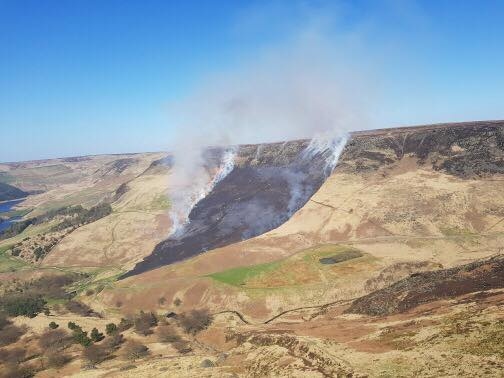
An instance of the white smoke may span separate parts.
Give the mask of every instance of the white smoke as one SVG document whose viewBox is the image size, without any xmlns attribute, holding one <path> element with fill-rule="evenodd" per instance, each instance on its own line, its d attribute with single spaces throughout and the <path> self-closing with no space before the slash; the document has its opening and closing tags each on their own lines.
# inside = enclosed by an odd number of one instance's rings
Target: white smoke
<svg viewBox="0 0 504 378">
<path fill-rule="evenodd" d="M 206 80 L 186 98 L 170 105 L 172 124 L 177 125 L 179 135 L 174 146 L 174 163 L 169 186 L 172 205 L 171 214 L 175 234 L 181 230 L 195 204 L 208 193 L 216 182 L 229 173 L 233 166 L 229 155 L 224 155 L 219 172 L 211 172 L 206 168 L 202 153 L 207 146 L 226 146 L 247 143 L 258 143 L 317 137 L 312 142 L 306 152 L 307 157 L 323 153 L 327 159 L 326 174 L 330 173 L 336 164 L 349 131 L 367 128 L 371 98 L 374 92 L 367 63 L 373 59 L 359 55 L 358 42 L 354 34 L 327 37 L 325 32 L 312 24 L 299 28 L 280 43 L 261 50 L 234 69 L 215 74 Z"/>
<path fill-rule="evenodd" d="M 220 164 L 212 177 L 208 171 L 204 168 L 203 156 L 200 156 L 201 161 L 200 165 L 189 166 L 190 170 L 172 169 L 171 179 L 179 186 L 171 185 L 171 206 L 169 214 L 172 222 L 170 236 L 177 236 L 181 234 L 189 220 L 189 215 L 191 211 L 198 202 L 207 196 L 216 184 L 222 180 L 233 170 L 237 148 L 233 146 L 226 149 L 222 156 Z M 186 174 L 196 174 L 191 177 Z"/>
<path fill-rule="evenodd" d="M 312 138 L 304 153 L 305 158 L 312 158 L 318 155 L 324 155 L 326 163 L 324 170 L 326 176 L 329 176 L 337 165 L 340 156 L 348 140 L 348 133 L 338 133 L 331 135 L 332 134 L 318 135 Z"/>
</svg>

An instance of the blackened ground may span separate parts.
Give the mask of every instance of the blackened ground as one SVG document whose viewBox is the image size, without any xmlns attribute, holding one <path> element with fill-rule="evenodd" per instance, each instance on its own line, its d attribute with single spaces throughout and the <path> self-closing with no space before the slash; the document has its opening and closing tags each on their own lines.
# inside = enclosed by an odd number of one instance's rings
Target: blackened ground
<svg viewBox="0 0 504 378">
<path fill-rule="evenodd" d="M 419 164 L 431 165 L 434 169 L 443 171 L 449 174 L 464 178 L 497 174 L 504 174 L 504 121 L 478 121 L 476 122 L 452 123 L 393 129 L 386 129 L 355 133 L 347 145 L 340 159 L 340 168 L 346 168 L 351 171 L 358 171 L 375 170 L 385 165 L 393 163 L 407 156 L 416 158 Z"/>
<path fill-rule="evenodd" d="M 386 315 L 404 312 L 419 305 L 441 299 L 452 298 L 465 294 L 504 287 L 504 254 L 492 258 L 478 261 L 454 268 L 429 272 L 416 273 L 407 278 L 401 280 L 389 287 L 371 293 L 354 301 L 351 306 L 346 312 L 373 315 Z"/>
<path fill-rule="evenodd" d="M 156 246 L 152 254 L 136 265 L 133 270 L 125 274 L 122 278 L 138 274 L 165 265 L 189 258 L 209 250 L 224 246 L 262 234 L 277 227 L 289 219 L 291 215 L 305 204 L 325 180 L 326 153 L 306 158 L 303 153 L 308 143 L 307 141 L 294 141 L 290 145 L 278 144 L 252 147 L 244 146 L 238 154 L 237 160 L 241 161 L 209 194 L 194 207 L 189 216 L 190 221 L 181 236 L 165 240 Z"/>
</svg>

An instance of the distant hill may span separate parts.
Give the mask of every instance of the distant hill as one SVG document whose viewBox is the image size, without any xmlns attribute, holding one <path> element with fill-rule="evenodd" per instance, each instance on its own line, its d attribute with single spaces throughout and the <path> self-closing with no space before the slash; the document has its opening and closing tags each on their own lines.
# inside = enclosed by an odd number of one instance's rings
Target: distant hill
<svg viewBox="0 0 504 378">
<path fill-rule="evenodd" d="M 23 191 L 20 189 L 8 184 L 0 182 L 0 201 L 4 201 L 13 200 L 25 197 L 29 194 L 28 193 Z"/>
</svg>

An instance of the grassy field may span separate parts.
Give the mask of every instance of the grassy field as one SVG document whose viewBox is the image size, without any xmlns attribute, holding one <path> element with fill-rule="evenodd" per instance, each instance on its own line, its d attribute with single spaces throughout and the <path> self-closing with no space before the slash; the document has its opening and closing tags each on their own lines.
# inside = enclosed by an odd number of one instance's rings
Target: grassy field
<svg viewBox="0 0 504 378">
<path fill-rule="evenodd" d="M 247 281 L 253 278 L 262 274 L 267 273 L 274 271 L 279 267 L 282 262 L 280 260 L 275 262 L 262 264 L 236 268 L 217 273 L 212 274 L 209 276 L 216 280 L 227 284 L 236 286 L 245 285 Z"/>
<path fill-rule="evenodd" d="M 12 257 L 7 254 L 7 252 L 13 245 L 5 245 L 0 247 L 0 273 L 15 271 L 24 268 L 29 267 L 30 265 L 18 259 Z"/>
<path fill-rule="evenodd" d="M 284 259 L 272 262 L 244 267 L 235 268 L 211 274 L 208 276 L 218 281 L 230 285 L 251 288 L 283 287 L 288 286 L 295 286 L 299 284 L 314 283 L 321 282 L 327 280 L 326 276 L 333 274 L 334 267 L 339 266 L 348 260 L 361 258 L 365 256 L 357 249 L 349 246 L 328 244 L 329 245 L 321 245 L 300 251 L 292 256 Z M 321 263 L 320 259 L 331 259 L 335 261 L 333 264 Z"/>
</svg>

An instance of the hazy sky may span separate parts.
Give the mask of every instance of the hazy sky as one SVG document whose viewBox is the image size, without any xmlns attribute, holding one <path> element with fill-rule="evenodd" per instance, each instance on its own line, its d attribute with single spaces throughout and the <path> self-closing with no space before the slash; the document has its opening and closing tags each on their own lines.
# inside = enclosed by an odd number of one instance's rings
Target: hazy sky
<svg viewBox="0 0 504 378">
<path fill-rule="evenodd" d="M 372 79 L 376 106 L 371 108 L 371 122 L 364 127 L 377 127 L 450 121 L 504 118 L 504 1 L 398 1 L 155 1 L 109 1 L 101 0 L 47 1 L 0 0 L 0 162 L 86 154 L 151 151 L 169 148 L 178 125 L 171 116 L 171 104 L 198 92 L 202 82 L 250 64 L 266 50 L 270 51 L 288 44 L 293 36 L 308 25 L 318 24 L 324 32 L 325 43 L 345 55 L 344 64 L 363 66 Z"/>
</svg>

